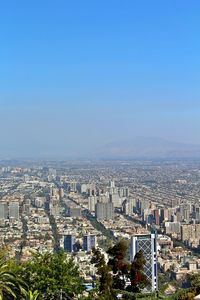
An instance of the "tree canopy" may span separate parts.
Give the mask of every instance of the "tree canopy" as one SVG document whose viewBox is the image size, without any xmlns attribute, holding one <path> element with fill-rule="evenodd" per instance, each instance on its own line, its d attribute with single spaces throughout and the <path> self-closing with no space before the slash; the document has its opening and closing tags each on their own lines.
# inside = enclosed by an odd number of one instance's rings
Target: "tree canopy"
<svg viewBox="0 0 200 300">
<path fill-rule="evenodd" d="M 34 254 L 32 260 L 27 262 L 23 264 L 19 272 L 22 278 L 24 279 L 31 290 L 35 291 L 35 290 L 39 291 L 39 299 L 56 299 L 60 294 L 72 297 L 79 294 L 84 290 L 83 286 L 83 282 L 80 276 L 78 266 L 74 263 L 73 259 L 68 257 L 64 251 L 60 251 L 55 253 Z"/>
<path fill-rule="evenodd" d="M 23 280 L 17 276 L 16 275 L 13 271 L 9 260 L 6 256 L 5 253 L 1 252 L 0 255 L 0 300 L 7 299 L 17 299 L 20 297 L 22 300 L 26 296 L 26 292 L 27 286 Z"/>
<path fill-rule="evenodd" d="M 112 247 L 108 249 L 107 253 L 109 258 L 108 257 L 108 262 L 105 261 L 105 257 L 99 249 L 93 250 L 93 257 L 91 262 L 94 263 L 97 270 L 97 274 L 99 277 L 99 281 L 100 283 L 99 288 L 101 295 L 105 294 L 110 297 L 115 293 L 113 292 L 119 290 L 123 291 L 138 292 L 147 285 L 148 285 L 148 281 L 144 273 L 144 269 L 145 261 L 142 251 L 138 252 L 133 262 L 129 263 L 127 259 L 128 241 L 122 240 Z M 109 299 L 115 299 L 111 298 Z"/>
</svg>

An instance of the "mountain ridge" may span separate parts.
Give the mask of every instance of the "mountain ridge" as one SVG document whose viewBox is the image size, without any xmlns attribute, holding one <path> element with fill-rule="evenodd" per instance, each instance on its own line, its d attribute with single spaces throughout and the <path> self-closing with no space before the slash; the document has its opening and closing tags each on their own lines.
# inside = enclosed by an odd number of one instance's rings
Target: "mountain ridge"
<svg viewBox="0 0 200 300">
<path fill-rule="evenodd" d="M 167 140 L 162 138 L 152 137 L 138 137 L 122 141 L 117 141 L 109 143 L 101 147 L 95 152 L 95 156 L 108 158 L 112 157 L 113 158 L 176 158 L 180 157 L 184 158 L 200 158 L 200 144 L 191 144 L 179 142 L 175 142 Z"/>
</svg>

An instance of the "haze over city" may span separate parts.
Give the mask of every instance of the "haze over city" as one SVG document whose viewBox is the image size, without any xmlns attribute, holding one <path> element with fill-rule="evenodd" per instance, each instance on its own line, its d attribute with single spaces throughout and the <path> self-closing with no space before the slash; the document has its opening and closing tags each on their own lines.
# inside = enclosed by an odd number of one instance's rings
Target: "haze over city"
<svg viewBox="0 0 200 300">
<path fill-rule="evenodd" d="M 135 141 L 138 137 L 163 139 L 173 143 L 179 143 L 200 145 L 200 103 L 199 99 L 200 93 L 199 83 L 200 73 L 200 45 L 199 36 L 200 32 L 199 1 L 103 1 L 2 1 L 0 9 L 0 34 L 1 38 L 0 57 L 0 122 L 1 158 L 34 157 L 60 158 L 89 156 L 95 153 L 96 157 L 108 155 L 107 145 Z M 118 157 L 128 151 L 125 143 L 123 153 L 118 152 Z"/>
<path fill-rule="evenodd" d="M 165 1 L 157 0 L 54 0 L 17 1 L 12 0 L 0 2 L 0 207 L 0 300 L 162 300 L 200 300 L 200 100 L 200 1 L 172 0 Z"/>
</svg>

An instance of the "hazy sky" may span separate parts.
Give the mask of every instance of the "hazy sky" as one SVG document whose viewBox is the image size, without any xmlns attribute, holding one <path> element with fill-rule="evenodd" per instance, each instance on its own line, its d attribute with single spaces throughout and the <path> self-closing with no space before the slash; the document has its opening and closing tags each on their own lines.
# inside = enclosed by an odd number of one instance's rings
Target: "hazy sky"
<svg viewBox="0 0 200 300">
<path fill-rule="evenodd" d="M 1 1 L 0 9 L 0 156 L 61 156 L 75 154 L 84 154 L 109 142 L 141 136 L 163 137 L 175 141 L 200 144 L 200 0 L 170 0 L 166 1 L 156 0 L 62 0 L 36 0 L 32 1 L 22 0 Z"/>
</svg>

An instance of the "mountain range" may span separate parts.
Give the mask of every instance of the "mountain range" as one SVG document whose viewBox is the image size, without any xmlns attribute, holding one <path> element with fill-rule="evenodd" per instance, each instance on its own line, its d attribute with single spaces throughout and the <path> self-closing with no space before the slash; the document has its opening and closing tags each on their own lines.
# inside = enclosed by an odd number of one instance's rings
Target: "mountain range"
<svg viewBox="0 0 200 300">
<path fill-rule="evenodd" d="M 200 158 L 200 145 L 196 144 L 192 144 L 182 143 L 170 141 L 160 138 L 153 138 L 137 137 L 132 139 L 113 142 L 108 144 L 101 147 L 95 152 L 95 156 L 102 158 L 120 158 L 124 159 L 135 158 Z"/>
</svg>

